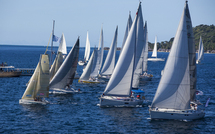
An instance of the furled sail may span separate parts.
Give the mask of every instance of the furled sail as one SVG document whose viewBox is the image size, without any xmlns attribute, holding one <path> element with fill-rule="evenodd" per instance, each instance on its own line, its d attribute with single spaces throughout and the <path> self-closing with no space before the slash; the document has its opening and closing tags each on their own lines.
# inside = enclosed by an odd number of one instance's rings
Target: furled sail
<svg viewBox="0 0 215 134">
<path fill-rule="evenodd" d="M 53 78 L 50 83 L 50 88 L 55 88 L 62 89 L 72 84 L 75 74 L 75 73 L 77 66 L 78 59 L 79 53 L 79 38 L 78 38 L 75 44 L 71 50 L 70 51 L 63 63 L 60 67 L 56 74 Z"/>
<path fill-rule="evenodd" d="M 186 7 L 182 15 L 175 38 L 172 45 L 171 51 L 168 57 L 164 70 L 164 74 L 163 74 L 158 87 L 152 103 L 152 107 L 166 108 L 173 109 L 183 110 L 191 108 L 190 107 L 190 85 L 189 66 L 189 62 L 188 41 L 187 32 L 186 17 Z"/>
<path fill-rule="evenodd" d="M 119 26 L 117 26 L 114 36 L 113 41 L 112 39 L 112 43 L 111 45 L 105 61 L 101 72 L 100 74 L 103 75 L 111 75 L 114 69 L 115 65 L 115 60 L 117 45 L 118 28 L 118 27 Z"/>
</svg>

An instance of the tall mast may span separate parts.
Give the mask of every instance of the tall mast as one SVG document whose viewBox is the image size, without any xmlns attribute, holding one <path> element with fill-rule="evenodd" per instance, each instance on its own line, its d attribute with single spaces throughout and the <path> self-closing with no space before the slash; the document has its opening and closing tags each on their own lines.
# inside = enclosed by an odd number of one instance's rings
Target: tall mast
<svg viewBox="0 0 215 134">
<path fill-rule="evenodd" d="M 53 24 L 52 35 L 51 48 L 51 52 L 50 65 L 52 64 L 53 52 L 53 42 L 54 30 L 55 20 L 53 20 Z"/>
</svg>

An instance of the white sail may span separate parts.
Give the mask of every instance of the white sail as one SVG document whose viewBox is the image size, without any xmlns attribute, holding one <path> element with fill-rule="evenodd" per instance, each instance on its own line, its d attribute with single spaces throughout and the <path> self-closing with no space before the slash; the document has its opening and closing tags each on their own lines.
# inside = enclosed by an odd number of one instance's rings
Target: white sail
<svg viewBox="0 0 215 134">
<path fill-rule="evenodd" d="M 190 79 L 190 92 L 191 98 L 190 98 L 192 101 L 195 100 L 196 96 L 196 84 L 197 80 L 196 65 L 196 54 L 194 38 L 193 30 L 192 26 L 191 17 L 189 11 L 188 5 L 187 2 L 184 9 L 186 13 L 185 18 L 186 20 L 188 41 L 189 60 Z"/>
<path fill-rule="evenodd" d="M 117 26 L 114 36 L 113 41 L 112 39 L 112 43 L 111 45 L 105 61 L 101 72 L 100 74 L 103 75 L 111 75 L 114 69 L 115 65 L 115 60 L 117 45 L 118 28 L 118 27 L 119 26 Z"/>
<path fill-rule="evenodd" d="M 202 61 L 204 57 L 204 49 L 202 39 L 200 35 L 199 47 L 198 56 L 197 62 L 198 61 Z"/>
<path fill-rule="evenodd" d="M 139 86 L 140 75 L 142 74 L 142 70 L 143 56 L 143 49 L 145 44 L 144 33 L 144 24 L 142 14 L 141 5 L 140 5 L 138 10 L 137 21 L 136 39 L 135 44 L 136 44 L 135 53 L 134 70 L 135 68 L 133 76 L 132 88 L 138 88 Z"/>
<path fill-rule="evenodd" d="M 104 48 L 103 33 L 103 29 L 102 27 L 101 31 L 99 43 L 97 54 L 96 58 L 96 62 L 95 67 L 91 73 L 91 75 L 89 76 L 96 77 L 97 77 L 99 73 L 102 66 L 103 60 L 103 54 Z"/>
<path fill-rule="evenodd" d="M 152 57 L 157 57 L 157 36 L 155 36 L 155 42 L 153 50 Z"/>
<path fill-rule="evenodd" d="M 87 32 L 86 45 L 85 49 L 85 53 L 84 57 L 85 61 L 88 61 L 90 56 L 90 44 L 88 32 Z"/>
<path fill-rule="evenodd" d="M 50 81 L 52 79 L 62 64 L 63 62 L 63 57 L 62 52 L 58 52 L 58 54 L 57 54 L 52 66 L 51 65 L 50 74 Z"/>
<path fill-rule="evenodd" d="M 121 50 L 121 52 L 123 48 L 126 40 L 129 32 L 132 25 L 132 19 L 130 13 L 129 14 L 129 15 L 127 23 L 125 32 L 122 45 Z"/>
<path fill-rule="evenodd" d="M 60 39 L 60 44 L 59 45 L 58 52 L 62 52 L 62 54 L 66 55 L 67 54 L 67 50 L 65 38 L 64 34 L 62 32 L 62 35 Z"/>
<path fill-rule="evenodd" d="M 82 80 L 89 80 L 93 65 L 94 59 L 93 61 L 95 54 L 95 50 L 94 50 L 91 56 L 89 61 L 86 66 L 84 71 L 80 77 L 79 79 Z"/>
<path fill-rule="evenodd" d="M 148 57 L 148 35 L 147 26 L 147 22 L 145 22 L 144 31 L 144 39 L 145 41 L 143 53 L 144 53 L 143 56 L 143 65 L 142 70 L 143 68 L 142 72 L 146 72 L 147 71 L 147 67 L 148 59 L 147 61 Z"/>
<path fill-rule="evenodd" d="M 120 55 L 117 63 L 113 73 L 109 81 L 103 94 L 103 95 L 108 96 L 109 96 L 130 97 L 131 93 L 133 76 L 134 68 L 135 63 L 134 65 L 136 47 L 136 43 L 137 25 L 140 21 L 138 20 L 139 16 L 138 14 L 142 14 L 143 13 L 139 13 L 139 11 L 141 7 L 140 3 L 139 5 L 138 11 L 135 17 L 134 21 L 130 30 L 126 41 L 123 49 Z"/>
<path fill-rule="evenodd" d="M 79 38 L 78 38 L 75 44 L 71 50 L 70 51 L 63 63 L 60 67 L 56 74 L 50 82 L 50 88 L 55 88 L 62 89 L 72 84 L 75 74 L 75 73 L 77 66 L 78 59 L 79 53 Z"/>
<path fill-rule="evenodd" d="M 33 75 L 32 76 L 28 85 L 22 97 L 22 99 L 29 100 L 34 100 L 36 96 L 37 97 L 48 97 L 49 95 L 49 60 L 48 55 L 42 55 L 41 54 L 40 59 L 36 68 Z"/>
<path fill-rule="evenodd" d="M 164 70 L 164 74 L 163 74 L 161 79 L 157 90 L 152 103 L 152 107 L 166 108 L 171 109 L 183 110 L 191 108 L 190 107 L 190 85 L 189 68 L 189 64 L 188 45 L 187 28 L 185 14 L 186 14 L 185 9 L 184 11 L 181 18 L 175 38 L 172 45 L 171 51 L 168 57 Z"/>
</svg>

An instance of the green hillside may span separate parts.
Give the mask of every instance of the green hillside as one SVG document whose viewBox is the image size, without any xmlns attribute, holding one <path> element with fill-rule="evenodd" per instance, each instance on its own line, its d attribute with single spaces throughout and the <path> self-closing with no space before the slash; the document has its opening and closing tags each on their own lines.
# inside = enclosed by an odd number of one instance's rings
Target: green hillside
<svg viewBox="0 0 215 134">
<path fill-rule="evenodd" d="M 215 50 L 215 26 L 213 25 L 204 25 L 202 24 L 193 28 L 194 35 L 194 39 L 196 48 L 197 51 L 198 49 L 200 36 L 202 36 L 203 43 L 204 45 L 204 49 L 205 51 L 209 50 L 212 51 L 210 50 Z M 158 48 L 166 49 L 170 49 L 173 41 L 174 39 L 174 37 L 172 38 L 168 41 L 166 41 L 158 42 Z M 149 41 L 149 46 L 152 50 L 153 48 L 154 43 L 150 43 Z"/>
</svg>

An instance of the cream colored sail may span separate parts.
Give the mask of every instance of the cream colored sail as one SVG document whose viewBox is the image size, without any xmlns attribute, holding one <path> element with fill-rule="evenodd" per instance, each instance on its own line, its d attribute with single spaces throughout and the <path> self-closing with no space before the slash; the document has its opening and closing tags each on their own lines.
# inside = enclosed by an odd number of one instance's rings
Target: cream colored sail
<svg viewBox="0 0 215 134">
<path fill-rule="evenodd" d="M 35 97 L 48 97 L 49 93 L 49 60 L 48 55 L 41 55 L 40 60 L 38 64 L 36 69 L 35 69 L 34 73 L 31 78 L 29 83 L 22 97 L 22 99 L 34 100 Z"/>
</svg>

